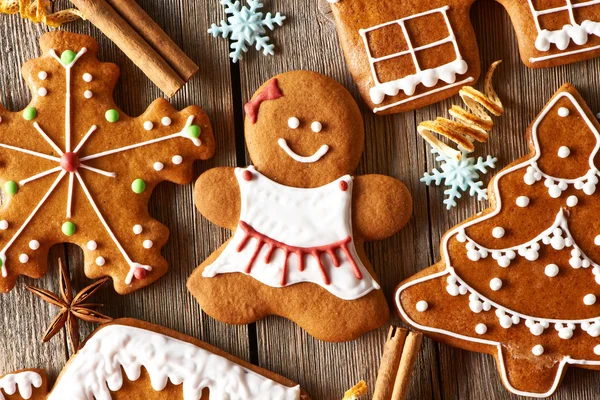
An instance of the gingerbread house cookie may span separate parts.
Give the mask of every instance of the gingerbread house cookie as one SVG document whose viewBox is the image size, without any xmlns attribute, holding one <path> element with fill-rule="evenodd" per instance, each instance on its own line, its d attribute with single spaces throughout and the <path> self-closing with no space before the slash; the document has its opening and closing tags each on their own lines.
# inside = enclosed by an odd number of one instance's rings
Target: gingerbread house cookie
<svg viewBox="0 0 600 400">
<path fill-rule="evenodd" d="M 600 1 L 596 0 L 585 1 L 565 0 L 498 0 L 508 11 L 516 31 L 522 60 L 529 68 L 541 68 L 567 64 L 600 56 Z"/>
<path fill-rule="evenodd" d="M 330 0 L 340 39 L 349 68 L 367 105 L 377 114 L 389 114 L 412 110 L 440 101 L 457 93 L 463 85 L 473 85 L 480 75 L 480 63 L 476 39 L 469 17 L 470 7 L 474 0 L 414 1 L 402 3 L 383 0 Z"/>
<path fill-rule="evenodd" d="M 401 317 L 412 326 L 439 341 L 470 350 L 494 355 L 503 381 L 508 390 L 518 395 L 545 397 L 554 393 L 568 366 L 592 369 L 600 369 L 600 267 L 600 203 L 598 192 L 600 125 L 576 90 L 567 83 L 556 93 L 529 128 L 531 153 L 502 170 L 490 185 L 492 204 L 490 208 L 450 230 L 444 237 L 441 245 L 442 261 L 409 279 L 398 287 L 396 294 L 397 307 Z"/>
</svg>

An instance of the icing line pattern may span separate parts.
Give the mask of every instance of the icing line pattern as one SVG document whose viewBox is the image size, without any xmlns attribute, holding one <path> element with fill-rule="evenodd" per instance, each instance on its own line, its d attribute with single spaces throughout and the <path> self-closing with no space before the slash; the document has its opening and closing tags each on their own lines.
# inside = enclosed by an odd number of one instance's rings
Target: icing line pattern
<svg viewBox="0 0 600 400">
<path fill-rule="evenodd" d="M 30 399 L 32 397 L 34 388 L 40 388 L 43 382 L 42 377 L 37 372 L 31 371 L 24 371 L 7 375 L 0 379 L 0 400 L 5 400 L 5 396 L 3 395 L 2 390 L 8 395 L 12 395 L 18 392 L 21 397 L 26 400 Z"/>
</svg>

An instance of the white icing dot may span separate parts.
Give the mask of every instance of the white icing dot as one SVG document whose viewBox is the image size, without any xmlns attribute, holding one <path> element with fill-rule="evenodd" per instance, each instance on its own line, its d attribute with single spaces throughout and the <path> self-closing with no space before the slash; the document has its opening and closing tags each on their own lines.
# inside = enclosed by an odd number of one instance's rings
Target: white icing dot
<svg viewBox="0 0 600 400">
<path fill-rule="evenodd" d="M 87 249 L 91 251 L 93 251 L 97 249 L 97 243 L 95 241 L 91 240 L 87 243 Z"/>
<path fill-rule="evenodd" d="M 578 198 L 574 195 L 567 197 L 567 206 L 570 207 L 575 207 L 578 203 Z"/>
<path fill-rule="evenodd" d="M 487 331 L 487 327 L 485 324 L 481 323 L 480 323 L 476 325 L 475 330 L 477 334 L 482 335 L 486 333 Z"/>
<path fill-rule="evenodd" d="M 561 146 L 558 151 L 558 156 L 561 158 L 565 158 L 569 157 L 570 153 L 570 149 L 566 146 Z"/>
<path fill-rule="evenodd" d="M 45 80 L 49 77 L 48 76 L 47 72 L 43 71 L 40 71 L 38 74 L 38 78 L 41 80 Z"/>
<path fill-rule="evenodd" d="M 176 165 L 182 164 L 183 160 L 182 156 L 178 155 L 175 155 L 174 157 L 173 155 L 172 162 Z"/>
<path fill-rule="evenodd" d="M 544 350 L 543 346 L 538 344 L 533 347 L 532 350 L 533 355 L 537 356 L 541 356 L 544 352 Z"/>
<path fill-rule="evenodd" d="M 93 92 L 89 90 L 86 90 L 84 93 L 84 97 L 87 99 L 89 99 L 93 97 Z"/>
<path fill-rule="evenodd" d="M 29 256 L 26 254 L 21 254 L 19 257 L 19 261 L 24 264 L 28 262 L 29 260 Z"/>
<path fill-rule="evenodd" d="M 596 355 L 600 355 L 600 345 L 596 345 L 593 350 Z"/>
<path fill-rule="evenodd" d="M 153 242 L 150 240 L 144 240 L 143 245 L 144 248 L 149 249 L 153 247 Z"/>
<path fill-rule="evenodd" d="M 153 165 L 154 170 L 159 171 L 160 171 L 164 168 L 164 164 L 160 162 L 155 162 Z"/>
<path fill-rule="evenodd" d="M 31 240 L 29 243 L 29 245 L 30 249 L 35 250 L 39 249 L 40 245 L 39 241 L 35 240 Z"/>
<path fill-rule="evenodd" d="M 8 229 L 9 224 L 8 223 L 6 220 L 1 220 L 0 223 L 0 228 L 1 230 L 5 230 Z"/>
<path fill-rule="evenodd" d="M 161 120 L 162 125 L 166 126 L 170 126 L 172 122 L 171 118 L 164 116 Z"/>
<path fill-rule="evenodd" d="M 561 117 L 566 117 L 568 116 L 570 112 L 568 108 L 562 107 L 561 106 L 558 110 L 558 115 Z"/>
<path fill-rule="evenodd" d="M 544 272 L 546 276 L 550 277 L 554 277 L 558 275 L 559 271 L 559 267 L 555 264 L 550 264 L 546 266 Z"/>
<path fill-rule="evenodd" d="M 503 283 L 501 279 L 497 278 L 494 278 L 490 280 L 490 287 L 492 290 L 497 291 L 501 289 Z"/>
<path fill-rule="evenodd" d="M 320 122 L 316 121 L 315 121 L 311 124 L 311 128 L 313 132 L 317 133 L 321 132 L 322 128 L 322 124 Z"/>
<path fill-rule="evenodd" d="M 416 303 L 416 310 L 420 312 L 423 312 L 427 310 L 428 308 L 428 304 L 426 301 L 422 300 Z"/>
<path fill-rule="evenodd" d="M 500 317 L 499 322 L 502 328 L 506 329 L 510 328 L 513 324 L 513 322 L 510 316 L 506 315 L 504 315 Z"/>
<path fill-rule="evenodd" d="M 48 90 L 46 88 L 42 87 L 38 89 L 38 95 L 42 97 L 44 97 L 48 94 Z"/>
<path fill-rule="evenodd" d="M 299 127 L 300 123 L 299 119 L 295 117 L 291 117 L 290 119 L 289 117 L 288 124 L 289 128 L 293 129 L 297 129 Z"/>
<path fill-rule="evenodd" d="M 590 306 L 590 305 L 594 305 L 596 302 L 596 296 L 592 294 L 588 294 L 584 296 L 583 300 L 584 304 Z"/>
<path fill-rule="evenodd" d="M 600 246 L 600 235 L 597 235 L 594 240 L 594 244 L 597 246 Z"/>
<path fill-rule="evenodd" d="M 93 78 L 91 74 L 89 73 L 84 73 L 83 78 L 84 81 L 89 83 L 90 82 L 94 79 Z"/>
<path fill-rule="evenodd" d="M 529 197 L 525 196 L 520 196 L 516 199 L 516 203 L 519 207 L 523 208 L 528 206 L 530 201 Z"/>
<path fill-rule="evenodd" d="M 138 224 L 134 226 L 133 229 L 134 234 L 138 235 L 142 233 L 143 231 L 143 227 L 140 225 Z"/>
<path fill-rule="evenodd" d="M 503 237 L 505 234 L 505 229 L 501 227 L 494 227 L 492 231 L 492 235 L 493 237 L 498 239 Z"/>
<path fill-rule="evenodd" d="M 101 266 L 105 265 L 106 261 L 104 258 L 105 257 L 98 256 L 100 257 L 97 257 L 95 261 L 96 265 Z"/>
<path fill-rule="evenodd" d="M 143 125 L 144 129 L 147 131 L 149 131 L 153 129 L 154 125 L 151 121 L 145 121 Z"/>
</svg>

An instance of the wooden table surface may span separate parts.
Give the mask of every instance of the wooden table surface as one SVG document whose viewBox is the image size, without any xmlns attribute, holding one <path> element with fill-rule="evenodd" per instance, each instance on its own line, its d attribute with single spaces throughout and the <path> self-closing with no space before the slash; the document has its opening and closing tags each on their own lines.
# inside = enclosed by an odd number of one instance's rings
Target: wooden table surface
<svg viewBox="0 0 600 400">
<path fill-rule="evenodd" d="M 333 77 L 348 88 L 361 105 L 366 129 L 366 147 L 358 173 L 379 173 L 393 176 L 405 182 L 414 197 L 414 214 L 409 224 L 398 234 L 385 241 L 368 244 L 367 251 L 391 305 L 394 287 L 403 279 L 439 260 L 439 239 L 448 228 L 488 206 L 465 197 L 454 210 L 447 211 L 442 203 L 443 188 L 428 188 L 418 179 L 435 164 L 427 146 L 416 134 L 417 123 L 445 114 L 456 98 L 413 112 L 383 117 L 373 115 L 362 103 L 346 66 L 334 26 L 316 0 L 265 0 L 265 10 L 284 13 L 288 18 L 271 36 L 277 47 L 275 57 L 265 57 L 252 50 L 239 65 L 229 64 L 227 40 L 211 38 L 205 31 L 224 16 L 218 0 L 140 0 L 140 4 L 201 67 L 199 74 L 171 101 L 178 109 L 194 103 L 204 108 L 211 117 L 217 141 L 217 155 L 210 161 L 196 163 L 196 175 L 216 166 L 246 166 L 249 161 L 244 147 L 242 106 L 260 85 L 275 74 L 296 69 L 311 69 Z M 244 359 L 281 374 L 301 384 L 316 399 L 336 399 L 362 378 L 373 388 L 388 327 L 384 327 L 349 343 L 333 344 L 316 341 L 291 322 L 274 316 L 247 326 L 227 326 L 205 315 L 185 287 L 186 278 L 206 257 L 228 238 L 229 233 L 204 220 L 193 206 L 192 185 L 161 184 L 149 203 L 152 216 L 171 228 L 171 237 L 163 252 L 171 268 L 155 285 L 124 297 L 115 295 L 111 287 L 104 288 L 96 298 L 105 304 L 104 312 L 114 317 L 132 317 L 158 324 L 204 340 Z M 519 59 L 514 30 L 503 7 L 492 0 L 479 0 L 472 9 L 472 19 L 479 42 L 483 70 L 496 59 L 505 60 L 496 75 L 495 85 L 508 110 L 499 118 L 488 143 L 477 147 L 477 155 L 491 154 L 499 158 L 499 168 L 527 153 L 525 128 L 558 87 L 569 80 L 581 91 L 593 110 L 600 111 L 599 59 L 547 70 L 527 70 Z M 26 292 L 25 285 L 34 281 L 20 278 L 17 287 L 7 295 L 0 295 L 0 374 L 31 367 L 45 368 L 54 379 L 70 355 L 64 331 L 44 346 L 39 340 L 57 310 Z M 471 353 L 425 340 L 410 388 L 409 399 L 511 399 L 502 385 L 491 356 Z M 23 62 L 40 54 L 37 40 L 47 29 L 14 16 L 0 16 L 0 102 L 12 110 L 23 109 L 31 97 L 19 73 Z M 116 91 L 116 101 L 129 115 L 138 115 L 161 93 L 119 49 L 87 22 L 70 23 L 65 29 L 94 36 L 101 44 L 100 59 L 120 64 L 122 76 Z M 51 252 L 49 273 L 34 284 L 57 291 L 57 257 L 65 257 L 76 289 L 80 289 L 91 282 L 83 275 L 81 249 L 70 245 L 56 245 Z M 554 399 L 592 399 L 600 397 L 600 374 L 571 368 Z M 94 328 L 84 324 L 81 334 L 88 335 Z M 400 324 L 396 315 L 389 323 Z"/>
</svg>

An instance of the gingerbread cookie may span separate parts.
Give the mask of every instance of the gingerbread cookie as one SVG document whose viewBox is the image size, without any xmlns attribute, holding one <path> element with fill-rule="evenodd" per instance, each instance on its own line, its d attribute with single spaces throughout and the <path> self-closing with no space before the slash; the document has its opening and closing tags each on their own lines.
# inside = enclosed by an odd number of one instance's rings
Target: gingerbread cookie
<svg viewBox="0 0 600 400">
<path fill-rule="evenodd" d="M 21 371 L 0 377 L 0 399 L 5 400 L 3 393 L 10 399 L 53 400 L 78 399 L 82 400 L 105 399 L 119 400 L 134 399 L 168 400 L 181 399 L 191 399 L 204 400 L 208 399 L 267 400 L 309 400 L 308 395 L 295 383 L 276 374 L 250 364 L 201 341 L 159 326 L 131 319 L 120 319 L 99 328 L 86 340 L 84 345 L 67 363 L 50 392 L 48 392 L 46 374 L 40 370 Z"/>
<path fill-rule="evenodd" d="M 409 219 L 412 207 L 410 194 L 400 181 L 382 175 L 351 176 L 362 154 L 364 141 L 363 121 L 357 105 L 346 89 L 328 77 L 310 71 L 296 71 L 279 75 L 265 83 L 246 106 L 246 143 L 254 165 L 247 168 L 217 168 L 206 172 L 196 181 L 195 194 L 196 206 L 203 215 L 214 223 L 234 231 L 233 237 L 196 269 L 188 281 L 188 288 L 208 314 L 226 323 L 247 324 L 270 315 L 279 315 L 293 320 L 318 339 L 330 341 L 350 340 L 384 324 L 389 318 L 387 303 L 363 248 L 364 241 L 380 240 L 396 233 Z"/>
<path fill-rule="evenodd" d="M 464 349 L 492 354 L 496 358 L 502 379 L 507 389 L 516 394 L 539 397 L 550 396 L 555 390 L 569 365 L 600 370 L 600 302 L 595 301 L 600 294 L 600 224 L 597 216 L 600 210 L 597 193 L 600 140 L 600 126 L 578 92 L 567 83 L 554 96 L 529 128 L 531 154 L 501 171 L 490 185 L 492 207 L 452 229 L 444 236 L 442 244 L 442 261 L 402 283 L 396 291 L 397 310 L 405 321 L 435 339 Z"/>
<path fill-rule="evenodd" d="M 462 86 L 474 84 L 480 73 L 480 62 L 475 34 L 469 18 L 470 7 L 475 0 L 413 1 L 406 4 L 382 0 L 329 0 L 349 69 L 354 78 L 365 102 L 376 114 L 389 114 L 417 109 L 442 100 L 458 93 Z"/>
<path fill-rule="evenodd" d="M 31 90 L 33 97 L 28 107 L 20 112 L 10 112 L 0 106 L 0 177 L 4 200 L 0 215 L 0 291 L 7 292 L 12 289 L 19 275 L 38 278 L 46 273 L 49 248 L 56 243 L 69 242 L 80 246 L 84 251 L 86 276 L 93 279 L 111 275 L 118 293 L 128 293 L 152 283 L 166 272 L 167 265 L 160 252 L 168 237 L 168 229 L 149 215 L 146 205 L 157 183 L 168 180 L 182 185 L 192 180 L 192 164 L 196 159 L 209 159 L 214 154 L 215 144 L 208 116 L 199 108 L 192 106 L 178 113 L 165 99 L 157 99 L 143 115 L 132 119 L 118 108 L 111 97 L 119 75 L 117 65 L 98 62 L 98 45 L 91 37 L 58 31 L 43 36 L 40 41 L 43 52 L 41 57 L 26 63 L 23 68 L 23 75 Z"/>
<path fill-rule="evenodd" d="M 522 60 L 529 68 L 542 68 L 562 65 L 600 56 L 600 0 L 585 1 L 559 0 L 498 0 L 508 11 L 516 31 Z"/>
</svg>

